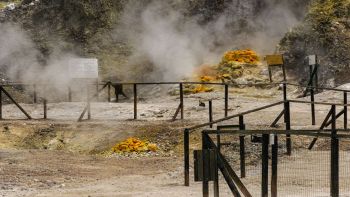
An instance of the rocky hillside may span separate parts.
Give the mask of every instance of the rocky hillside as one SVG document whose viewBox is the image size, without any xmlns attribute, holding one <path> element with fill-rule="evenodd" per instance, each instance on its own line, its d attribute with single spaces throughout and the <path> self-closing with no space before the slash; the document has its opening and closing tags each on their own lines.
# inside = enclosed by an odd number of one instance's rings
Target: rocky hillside
<svg viewBox="0 0 350 197">
<path fill-rule="evenodd" d="M 297 76 L 303 76 L 300 81 L 306 79 L 308 68 L 303 62 L 306 55 L 316 54 L 319 58 L 321 66 L 321 81 L 323 85 L 332 86 L 350 82 L 349 73 L 350 75 L 350 4 L 350 0 L 315 0 L 310 6 L 309 11 L 304 22 L 299 26 L 292 29 L 281 41 L 281 51 L 287 54 L 288 65 L 290 71 L 294 71 Z"/>
</svg>

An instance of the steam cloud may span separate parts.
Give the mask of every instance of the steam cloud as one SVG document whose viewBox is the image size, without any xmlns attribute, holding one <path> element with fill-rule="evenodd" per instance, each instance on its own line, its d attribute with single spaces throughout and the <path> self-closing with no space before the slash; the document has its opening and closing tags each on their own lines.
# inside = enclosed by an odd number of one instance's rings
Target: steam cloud
<svg viewBox="0 0 350 197">
<path fill-rule="evenodd" d="M 281 1 L 265 0 L 265 7 L 261 10 L 254 10 L 259 1 L 255 0 L 245 1 L 233 0 L 227 4 L 226 9 L 212 20 L 205 24 L 201 24 L 200 17 L 186 17 L 184 9 L 172 5 L 167 1 L 161 1 L 153 0 L 148 3 L 137 1 L 131 1 L 125 10 L 122 21 L 124 25 L 124 33 L 132 46 L 134 50 L 135 55 L 130 58 L 131 64 L 142 64 L 142 62 L 137 62 L 139 56 L 142 56 L 155 66 L 158 74 L 155 78 L 161 80 L 177 80 L 190 75 L 195 67 L 204 64 L 217 64 L 224 52 L 231 49 L 250 48 L 255 50 L 262 54 L 273 53 L 279 41 L 288 30 L 290 28 L 298 24 L 303 17 L 299 12 L 295 12 L 297 8 L 292 8 L 287 1 Z M 247 27 L 242 30 L 242 26 Z"/>
<path fill-rule="evenodd" d="M 22 82 L 26 84 L 38 84 L 39 91 L 41 90 L 41 96 L 49 97 L 51 95 L 56 97 L 60 95 L 66 94 L 67 90 L 61 87 L 67 87 L 71 81 L 68 71 L 67 64 L 70 58 L 74 58 L 74 55 L 70 54 L 62 53 L 58 50 L 54 52 L 48 57 L 43 57 L 42 53 L 36 49 L 35 45 L 29 36 L 19 27 L 13 24 L 0 24 L 0 71 L 5 75 L 2 81 Z M 46 84 L 46 88 L 44 88 L 43 84 Z"/>
</svg>

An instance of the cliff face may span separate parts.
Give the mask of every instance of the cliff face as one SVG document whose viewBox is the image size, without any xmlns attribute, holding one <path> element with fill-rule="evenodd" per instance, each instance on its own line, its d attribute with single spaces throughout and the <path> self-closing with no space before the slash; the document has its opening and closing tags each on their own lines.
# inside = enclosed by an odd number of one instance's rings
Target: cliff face
<svg viewBox="0 0 350 197">
<path fill-rule="evenodd" d="M 303 76 L 306 80 L 308 67 L 303 64 L 304 58 L 307 55 L 314 54 L 318 55 L 321 67 L 321 82 L 325 85 L 332 86 L 350 82 L 349 73 L 350 75 L 350 27 L 350 0 L 315 0 L 310 6 L 309 11 L 303 24 L 295 28 L 287 34 L 281 41 L 280 45 L 280 50 L 286 53 L 288 62 L 288 67 L 295 72 L 296 75 Z"/>
</svg>

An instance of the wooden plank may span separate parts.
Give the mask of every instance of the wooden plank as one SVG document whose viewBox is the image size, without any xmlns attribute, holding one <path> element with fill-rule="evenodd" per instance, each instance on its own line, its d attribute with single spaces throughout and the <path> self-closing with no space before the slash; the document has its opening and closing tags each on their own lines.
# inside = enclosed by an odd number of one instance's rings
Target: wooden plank
<svg viewBox="0 0 350 197">
<path fill-rule="evenodd" d="M 281 112 L 276 118 L 270 126 L 271 127 L 276 127 L 277 124 L 280 119 L 281 119 L 285 112 L 283 109 Z"/>
<path fill-rule="evenodd" d="M 263 110 L 264 109 L 270 108 L 281 104 L 285 102 L 284 101 L 280 101 L 280 102 L 275 103 L 261 107 L 253 109 L 254 110 L 248 110 L 248 111 L 233 115 L 220 119 L 213 121 L 209 123 L 206 123 L 194 126 L 190 128 L 189 129 L 189 130 L 193 130 L 204 127 L 211 125 L 209 124 L 214 124 L 227 120 L 238 117 L 241 115 L 244 115 L 259 111 Z"/>
<path fill-rule="evenodd" d="M 181 103 L 180 103 L 175 113 L 172 118 L 172 121 L 175 121 L 181 109 Z"/>
<path fill-rule="evenodd" d="M 85 107 L 78 120 L 78 122 L 82 121 L 83 118 L 89 107 L 88 104 L 89 106 L 88 102 L 87 105 Z M 99 94 L 107 87 L 108 83 L 106 83 L 99 91 L 92 96 L 93 97 L 88 98 L 88 100 L 91 100 L 96 97 L 96 94 Z"/>
<path fill-rule="evenodd" d="M 335 117 L 337 119 L 343 115 L 345 111 L 344 110 L 344 109 L 338 113 Z M 327 127 L 332 124 L 332 120 L 329 120 L 329 122 L 326 122 L 328 123 L 324 126 Z"/>
<path fill-rule="evenodd" d="M 328 121 L 332 114 L 332 107 L 326 116 L 320 128 L 320 130 L 323 130 Z M 318 136 L 316 136 L 310 144 L 308 148 L 310 150 L 311 150 L 317 141 L 318 140 Z"/>
<path fill-rule="evenodd" d="M 217 151 L 218 149 L 217 148 L 211 138 L 206 134 L 209 144 L 210 142 L 210 147 L 216 150 L 217 152 L 218 154 L 218 160 L 220 165 L 219 166 L 220 169 L 223 173 L 223 171 L 227 171 L 230 177 L 242 193 L 244 196 L 248 197 L 252 197 L 252 196 L 238 176 L 229 164 L 229 163 L 223 155 Z M 223 169 L 222 171 L 221 169 Z"/>
<path fill-rule="evenodd" d="M 0 88 L 5 95 L 15 104 L 28 119 L 32 119 L 30 115 L 17 103 L 5 89 L 1 86 Z"/>
</svg>

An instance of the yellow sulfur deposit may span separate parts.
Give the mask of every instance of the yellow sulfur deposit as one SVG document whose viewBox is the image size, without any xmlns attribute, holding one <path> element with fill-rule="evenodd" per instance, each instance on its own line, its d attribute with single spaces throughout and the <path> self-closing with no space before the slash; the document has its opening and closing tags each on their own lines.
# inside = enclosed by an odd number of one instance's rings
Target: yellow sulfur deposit
<svg viewBox="0 0 350 197">
<path fill-rule="evenodd" d="M 190 85 L 185 85 L 185 93 L 196 93 L 207 92 L 211 92 L 215 89 L 214 88 L 210 86 L 205 84 L 194 85 L 188 84 Z M 201 76 L 199 80 L 201 82 L 214 82 L 216 80 L 215 77 L 209 76 Z"/>
<path fill-rule="evenodd" d="M 257 54 L 257 53 L 252 50 L 248 49 L 244 50 L 232 50 L 225 53 L 222 59 L 222 60 L 217 67 L 217 74 L 216 78 L 221 80 L 224 81 L 234 81 L 234 80 L 243 76 L 245 70 L 254 69 L 259 63 L 259 58 Z"/>
<path fill-rule="evenodd" d="M 158 148 L 156 144 L 152 144 L 147 141 L 143 141 L 137 138 L 131 137 L 121 142 L 112 147 L 112 152 L 119 153 L 123 153 L 138 152 L 136 153 L 146 152 L 150 151 L 155 152 L 159 149 Z"/>
<path fill-rule="evenodd" d="M 244 50 L 232 50 L 225 53 L 221 63 L 219 64 L 221 65 L 226 63 L 235 62 L 251 64 L 256 64 L 259 62 L 259 58 L 256 52 L 252 50 L 248 49 Z"/>
<path fill-rule="evenodd" d="M 217 81 L 225 82 L 236 83 L 236 80 L 241 78 L 250 77 L 250 78 L 258 76 L 261 70 L 261 65 L 259 61 L 259 57 L 257 53 L 249 48 L 244 50 L 232 50 L 225 52 L 220 63 L 216 65 L 211 65 L 205 64 L 196 68 L 194 72 L 193 79 L 200 82 L 219 82 Z M 194 93 L 209 92 L 214 91 L 214 88 L 208 84 L 194 85 L 189 84 L 185 86 L 185 93 Z"/>
</svg>

